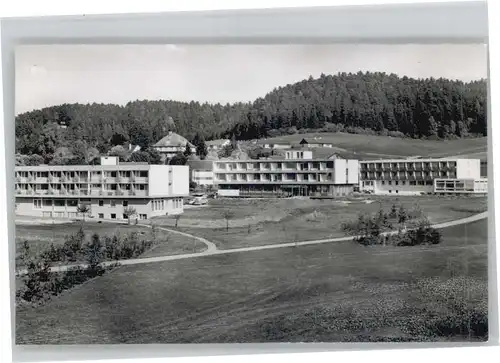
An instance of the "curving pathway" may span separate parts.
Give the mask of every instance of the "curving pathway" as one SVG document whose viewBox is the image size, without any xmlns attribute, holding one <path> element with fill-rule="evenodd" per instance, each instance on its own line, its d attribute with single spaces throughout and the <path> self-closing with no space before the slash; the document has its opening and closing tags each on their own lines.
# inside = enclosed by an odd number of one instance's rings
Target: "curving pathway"
<svg viewBox="0 0 500 363">
<path fill-rule="evenodd" d="M 207 250 L 197 253 L 186 254 L 166 256 L 161 256 L 123 260 L 102 262 L 101 266 L 109 266 L 118 263 L 122 266 L 125 265 L 131 265 L 178 260 L 206 256 L 255 251 L 271 249 L 294 247 L 336 242 L 348 241 L 353 239 L 357 236 L 352 236 L 324 239 L 286 243 L 273 244 L 261 246 L 246 247 L 226 250 L 218 250 L 215 244 L 201 237 L 163 227 L 156 227 L 158 229 L 178 234 L 201 241 L 207 245 Z M 484 212 L 475 215 L 452 221 L 445 222 L 432 225 L 433 228 L 440 229 L 470 223 L 484 219 L 488 217 L 488 212 Z M 80 266 L 84 268 L 85 264 L 75 264 L 62 266 L 52 267 L 50 271 L 57 272 L 61 272 L 73 267 Z M 388 232 L 383 232 L 382 235 L 390 235 L 398 233 L 397 231 L 392 231 Z M 151 225 L 141 224 L 140 225 L 151 229 Z M 21 275 L 26 273 L 26 271 L 20 271 L 16 273 Z M 469 246 L 459 246 L 458 248 L 462 249 Z"/>
<path fill-rule="evenodd" d="M 216 245 L 212 242 L 204 238 L 187 233 L 172 229 L 167 228 L 165 227 L 155 226 L 157 229 L 169 232 L 170 233 L 178 234 L 186 237 L 195 239 L 203 243 L 207 246 L 207 250 L 206 250 L 202 253 L 211 253 L 217 250 L 217 249 Z M 139 226 L 150 228 L 152 228 L 152 225 L 144 224 L 136 224 Z"/>
</svg>

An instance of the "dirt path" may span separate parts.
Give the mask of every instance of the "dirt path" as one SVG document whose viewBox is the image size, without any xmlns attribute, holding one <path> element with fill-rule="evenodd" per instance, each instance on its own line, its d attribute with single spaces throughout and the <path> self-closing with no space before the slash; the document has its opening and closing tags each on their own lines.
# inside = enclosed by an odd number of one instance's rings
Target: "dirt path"
<svg viewBox="0 0 500 363">
<path fill-rule="evenodd" d="M 356 236 L 351 236 L 327 239 L 323 239 L 306 241 L 266 245 L 223 250 L 217 250 L 216 245 L 206 239 L 182 232 L 161 227 L 156 228 L 173 233 L 177 233 L 201 241 L 207 245 L 207 250 L 199 253 L 195 253 L 167 256 L 161 256 L 114 261 L 103 262 L 102 265 L 107 266 L 118 263 L 121 265 L 132 265 L 149 263 L 170 261 L 184 259 L 206 256 L 256 251 L 281 248 L 295 247 L 352 240 Z M 435 224 L 432 227 L 439 229 L 470 223 L 484 219 L 488 217 L 488 212 L 484 212 L 479 214 L 456 220 Z M 73 267 L 80 266 L 84 267 L 84 264 L 75 265 L 57 266 L 50 269 L 54 272 L 61 272 Z M 397 234 L 397 231 L 384 232 L 383 235 Z M 16 272 L 21 275 L 27 272 L 23 270 Z M 151 228 L 151 225 L 140 225 L 147 227 Z M 463 245 L 457 248 L 464 248 Z"/>
</svg>

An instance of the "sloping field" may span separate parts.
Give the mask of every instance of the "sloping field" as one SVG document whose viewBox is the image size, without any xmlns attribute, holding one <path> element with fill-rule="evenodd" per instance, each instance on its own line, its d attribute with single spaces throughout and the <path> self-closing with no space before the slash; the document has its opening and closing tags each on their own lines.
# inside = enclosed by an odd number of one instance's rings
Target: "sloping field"
<svg viewBox="0 0 500 363">
<path fill-rule="evenodd" d="M 472 154 L 482 155 L 486 156 L 487 146 L 487 137 L 478 138 L 451 140 L 422 140 L 405 138 L 405 139 L 386 136 L 368 135 L 341 133 L 310 133 L 306 134 L 297 134 L 258 140 L 259 144 L 269 143 L 286 142 L 297 144 L 304 138 L 310 142 L 327 143 L 333 143 L 334 148 L 328 148 L 331 154 L 337 152 L 340 154 L 344 153 L 349 156 L 358 155 L 358 157 L 375 159 L 381 158 L 419 156 L 426 157 L 442 157 Z"/>
<path fill-rule="evenodd" d="M 227 249 L 306 240 L 332 238 L 344 236 L 341 223 L 355 219 L 359 213 L 376 213 L 381 207 L 388 212 L 393 205 L 404 206 L 408 211 L 418 206 L 433 224 L 467 217 L 487 210 L 487 197 L 449 197 L 421 196 L 419 197 L 391 197 L 349 198 L 341 200 L 279 199 L 225 199 L 211 200 L 209 205 L 201 208 L 188 209 L 178 221 L 178 227 L 181 231 L 206 238 L 216 244 L 219 249 Z M 160 217 L 154 221 L 160 226 L 173 227 L 176 221 L 167 217 Z M 223 214 L 228 211 L 232 213 L 230 220 L 226 221 Z"/>
<path fill-rule="evenodd" d="M 121 267 L 112 272 L 62 294 L 46 305 L 38 308 L 18 308 L 16 316 L 16 339 L 18 344 L 194 343 L 336 341 L 380 341 L 398 338 L 405 340 L 447 340 L 452 338 L 428 336 L 423 328 L 430 318 L 441 319 L 457 313 L 452 302 L 456 300 L 472 307 L 485 307 L 487 287 L 487 220 L 445 229 L 443 244 L 429 247 L 364 247 L 351 242 L 202 257 L 175 261 Z M 454 340 L 469 340 L 475 338 L 455 335 Z"/>
</svg>

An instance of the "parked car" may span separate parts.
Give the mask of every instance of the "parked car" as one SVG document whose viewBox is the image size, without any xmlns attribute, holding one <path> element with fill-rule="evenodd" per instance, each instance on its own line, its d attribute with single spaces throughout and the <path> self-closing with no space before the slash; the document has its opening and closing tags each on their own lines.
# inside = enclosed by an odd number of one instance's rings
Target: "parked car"
<svg viewBox="0 0 500 363">
<path fill-rule="evenodd" d="M 206 195 L 204 194 L 195 194 L 192 196 L 193 198 L 190 204 L 195 205 L 204 205 L 208 203 L 208 199 Z"/>
</svg>

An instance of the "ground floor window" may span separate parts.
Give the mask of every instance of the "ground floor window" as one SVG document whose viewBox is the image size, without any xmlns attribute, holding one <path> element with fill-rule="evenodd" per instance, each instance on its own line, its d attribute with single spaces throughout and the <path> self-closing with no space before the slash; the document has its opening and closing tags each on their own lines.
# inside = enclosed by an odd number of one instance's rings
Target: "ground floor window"
<svg viewBox="0 0 500 363">
<path fill-rule="evenodd" d="M 128 219 L 128 216 L 125 214 L 123 214 L 123 219 Z"/>
<path fill-rule="evenodd" d="M 55 199 L 54 202 L 54 206 L 62 207 L 65 206 L 65 200 L 63 199 Z"/>
<path fill-rule="evenodd" d="M 104 214 L 103 213 L 99 213 L 98 216 L 99 219 L 104 219 Z"/>
<path fill-rule="evenodd" d="M 33 202 L 33 208 L 37 209 L 41 209 L 42 205 L 42 200 L 40 199 L 34 199 Z"/>
<path fill-rule="evenodd" d="M 127 207 L 128 205 L 128 201 L 126 200 L 125 199 L 122 203 L 124 207 Z"/>
<path fill-rule="evenodd" d="M 57 218 L 64 218 L 64 212 L 54 212 L 54 217 Z"/>
<path fill-rule="evenodd" d="M 146 219 L 147 219 L 147 215 L 145 214 L 139 214 L 139 218 L 143 220 Z"/>
<path fill-rule="evenodd" d="M 77 213 L 75 212 L 68 212 L 68 217 L 71 218 L 75 218 L 77 217 Z"/>
<path fill-rule="evenodd" d="M 99 200 L 98 205 L 102 207 L 103 205 L 104 207 L 104 200 Z"/>
<path fill-rule="evenodd" d="M 50 218 L 52 217 L 52 213 L 50 212 L 43 212 L 42 215 L 43 217 Z"/>
<path fill-rule="evenodd" d="M 76 207 L 78 204 L 78 200 L 69 199 L 68 201 L 67 199 L 67 205 L 70 207 Z"/>
<path fill-rule="evenodd" d="M 116 214 L 112 213 L 111 215 L 111 219 L 116 219 Z"/>
</svg>

